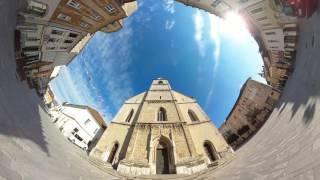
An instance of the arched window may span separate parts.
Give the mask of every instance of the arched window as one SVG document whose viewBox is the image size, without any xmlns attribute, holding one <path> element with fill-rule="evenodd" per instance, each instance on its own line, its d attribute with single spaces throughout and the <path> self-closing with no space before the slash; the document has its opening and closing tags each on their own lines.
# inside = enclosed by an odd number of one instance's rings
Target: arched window
<svg viewBox="0 0 320 180">
<path fill-rule="evenodd" d="M 161 107 L 158 112 L 158 119 L 156 120 L 161 121 L 167 121 L 167 119 L 166 110 L 162 107 Z"/>
<path fill-rule="evenodd" d="M 163 81 L 160 80 L 159 82 L 158 80 L 158 84 L 163 84 Z"/>
<path fill-rule="evenodd" d="M 128 116 L 127 117 L 126 122 L 130 122 L 132 118 L 134 111 L 132 108 Z"/>
<path fill-rule="evenodd" d="M 194 122 L 199 121 L 198 117 L 196 115 L 192 110 L 188 110 L 188 114 L 192 122 L 193 121 Z"/>
</svg>

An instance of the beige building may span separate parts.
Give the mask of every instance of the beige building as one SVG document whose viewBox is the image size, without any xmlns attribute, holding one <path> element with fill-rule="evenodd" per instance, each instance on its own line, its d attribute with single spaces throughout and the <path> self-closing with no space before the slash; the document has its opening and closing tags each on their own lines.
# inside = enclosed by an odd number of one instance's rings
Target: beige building
<svg viewBox="0 0 320 180">
<path fill-rule="evenodd" d="M 240 94 L 233 108 L 229 114 L 226 120 L 223 124 L 219 129 L 222 134 L 226 140 L 232 147 L 236 149 L 242 144 L 248 140 L 264 123 L 268 118 L 273 109 L 277 102 L 280 97 L 280 93 L 272 87 L 253 80 L 249 78 L 245 83 L 241 89 Z"/>
<path fill-rule="evenodd" d="M 236 1 L 232 0 L 175 0 L 189 6 L 195 7 L 206 11 L 212 14 L 216 15 L 220 17 L 224 17 L 226 14 L 226 13 L 235 9 L 238 7 L 238 3 Z"/>
<path fill-rule="evenodd" d="M 110 163 L 121 173 L 132 175 L 169 174 L 190 174 L 204 170 L 209 166 L 219 165 L 219 163 L 232 155 L 233 151 L 228 145 L 222 136 L 206 114 L 192 97 L 189 97 L 171 89 L 168 81 L 161 78 L 152 81 L 150 89 L 127 100 L 116 115 L 96 146 L 91 152 L 90 155 L 107 163 Z"/>
<path fill-rule="evenodd" d="M 120 20 L 132 14 L 137 8 L 137 2 L 133 0 L 125 0 L 121 1 L 117 0 L 61 0 L 55 11 L 52 16 L 50 22 L 74 28 L 80 31 L 84 31 L 88 33 L 93 33 L 97 31 L 113 32 L 115 27 L 121 28 L 122 27 L 119 21 Z M 111 29 L 107 28 L 110 27 Z"/>
</svg>

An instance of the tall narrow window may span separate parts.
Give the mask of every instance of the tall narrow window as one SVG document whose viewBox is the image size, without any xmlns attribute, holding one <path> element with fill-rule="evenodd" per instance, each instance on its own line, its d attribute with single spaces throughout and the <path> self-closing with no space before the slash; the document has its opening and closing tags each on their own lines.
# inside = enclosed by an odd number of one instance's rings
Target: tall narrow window
<svg viewBox="0 0 320 180">
<path fill-rule="evenodd" d="M 134 113 L 134 110 L 132 109 L 127 117 L 126 122 L 128 122 L 128 124 L 131 120 Z"/>
<path fill-rule="evenodd" d="M 167 119 L 166 110 L 162 107 L 161 107 L 158 112 L 158 119 L 156 120 L 161 121 L 167 121 Z"/>
<path fill-rule="evenodd" d="M 115 9 L 113 5 L 109 3 L 110 4 L 108 4 L 104 7 L 106 11 L 110 12 L 108 13 L 112 13 L 116 12 L 116 7 Z"/>
<path fill-rule="evenodd" d="M 196 115 L 192 110 L 188 110 L 188 114 L 192 122 L 193 121 L 194 122 L 199 121 L 198 117 Z"/>
</svg>

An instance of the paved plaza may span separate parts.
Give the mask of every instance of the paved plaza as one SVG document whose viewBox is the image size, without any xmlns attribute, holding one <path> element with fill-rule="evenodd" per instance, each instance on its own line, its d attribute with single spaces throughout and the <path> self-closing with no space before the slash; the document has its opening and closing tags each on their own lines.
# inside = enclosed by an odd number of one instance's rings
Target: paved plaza
<svg viewBox="0 0 320 180">
<path fill-rule="evenodd" d="M 247 180 L 281 179 L 296 180 L 313 180 L 320 179 L 320 13 L 316 12 L 310 19 L 301 21 L 299 44 L 295 71 L 289 80 L 279 103 L 270 118 L 256 136 L 236 152 L 236 158 L 230 163 L 218 169 L 212 170 L 190 177 L 178 177 L 182 179 L 209 179 L 230 180 L 234 179 Z M 0 0 L 0 25 L 2 29 L 0 33 L 0 142 L 0 179 L 17 180 L 44 180 L 80 180 L 125 179 L 125 177 L 113 176 L 91 165 L 85 158 L 86 154 L 63 138 L 51 122 L 50 118 L 39 105 L 40 100 L 34 90 L 28 88 L 27 83 L 18 80 L 16 74 L 14 52 L 14 37 L 16 0 Z M 170 179 L 174 176 L 155 176 L 151 178 Z"/>
</svg>

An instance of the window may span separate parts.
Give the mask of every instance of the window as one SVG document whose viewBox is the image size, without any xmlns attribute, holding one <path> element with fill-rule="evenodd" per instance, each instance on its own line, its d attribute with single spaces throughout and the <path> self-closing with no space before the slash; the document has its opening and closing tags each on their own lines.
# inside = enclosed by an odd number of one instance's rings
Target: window
<svg viewBox="0 0 320 180">
<path fill-rule="evenodd" d="M 130 123 L 129 122 L 131 121 L 134 111 L 132 108 L 128 116 L 127 117 L 126 122 Z"/>
<path fill-rule="evenodd" d="M 79 130 L 76 128 L 75 127 L 71 133 L 73 134 L 73 135 L 77 133 Z"/>
<path fill-rule="evenodd" d="M 76 38 L 78 37 L 78 34 L 74 33 L 69 33 L 69 37 Z"/>
<path fill-rule="evenodd" d="M 257 21 L 262 21 L 268 19 L 265 15 L 264 17 L 258 18 Z"/>
<path fill-rule="evenodd" d="M 71 19 L 71 17 L 67 15 L 61 13 L 56 17 L 59 19 L 65 21 L 70 21 Z"/>
<path fill-rule="evenodd" d="M 47 5 L 43 3 L 31 0 L 32 1 L 28 1 L 27 12 L 28 13 L 32 14 L 39 17 L 43 17 L 46 13 L 47 9 Z"/>
<path fill-rule="evenodd" d="M 63 33 L 63 31 L 57 30 L 53 30 L 52 29 L 51 34 L 58 35 L 62 35 Z"/>
<path fill-rule="evenodd" d="M 28 36 L 27 41 L 37 41 L 41 39 L 34 37 L 33 37 L 29 37 Z"/>
<path fill-rule="evenodd" d="M 240 0 L 241 3 L 245 3 L 249 1 L 247 0 Z"/>
<path fill-rule="evenodd" d="M 158 84 L 163 84 L 163 81 L 158 81 Z"/>
<path fill-rule="evenodd" d="M 97 133 L 99 129 L 97 128 L 96 128 L 93 133 L 94 134 L 96 134 Z"/>
<path fill-rule="evenodd" d="M 99 21 L 101 18 L 101 16 L 96 13 L 92 13 L 90 17 L 96 21 Z"/>
<path fill-rule="evenodd" d="M 157 120 L 160 121 L 167 121 L 167 119 L 166 110 L 162 107 L 161 107 L 158 112 Z"/>
<path fill-rule="evenodd" d="M 273 32 L 267 32 L 264 34 L 269 35 L 275 35 L 277 33 Z"/>
<path fill-rule="evenodd" d="M 80 141 L 84 140 L 82 139 L 84 138 L 82 138 L 77 134 L 73 135 Z"/>
<path fill-rule="evenodd" d="M 192 122 L 196 122 L 199 121 L 198 117 L 196 115 L 192 110 L 188 110 L 188 114 Z"/>
<path fill-rule="evenodd" d="M 49 38 L 48 42 L 53 43 L 58 42 L 60 40 L 56 38 Z"/>
<path fill-rule="evenodd" d="M 88 119 L 83 123 L 86 125 L 89 123 L 90 123 L 90 119 Z"/>
<path fill-rule="evenodd" d="M 46 47 L 47 50 L 54 50 L 56 48 L 54 47 Z"/>
<path fill-rule="evenodd" d="M 60 47 L 61 50 L 65 50 L 69 48 L 67 47 Z"/>
<path fill-rule="evenodd" d="M 276 40 L 268 40 L 268 42 L 272 43 L 276 43 L 280 41 Z"/>
<path fill-rule="evenodd" d="M 211 5 L 211 6 L 216 7 L 221 3 L 221 0 L 215 0 Z"/>
<path fill-rule="evenodd" d="M 30 46 L 22 48 L 22 51 L 39 51 L 39 47 L 37 46 Z"/>
<path fill-rule="evenodd" d="M 104 7 L 106 11 L 107 10 L 109 13 L 113 13 L 117 10 L 113 7 L 113 5 L 109 3 L 110 4 L 108 4 Z"/>
<path fill-rule="evenodd" d="M 262 27 L 271 26 L 273 24 L 269 23 L 266 23 L 261 25 Z"/>
<path fill-rule="evenodd" d="M 73 40 L 66 40 L 63 42 L 69 44 L 73 43 Z"/>
<path fill-rule="evenodd" d="M 83 21 L 81 23 L 80 21 L 80 26 L 87 29 L 88 27 L 89 29 L 89 24 Z"/>
<path fill-rule="evenodd" d="M 75 1 L 76 0 L 69 0 L 67 3 L 67 5 L 76 9 L 80 9 L 81 5 L 80 3 Z"/>
<path fill-rule="evenodd" d="M 255 9 L 251 11 L 251 14 L 255 14 L 263 11 L 263 8 L 261 7 L 256 9 Z"/>
</svg>

